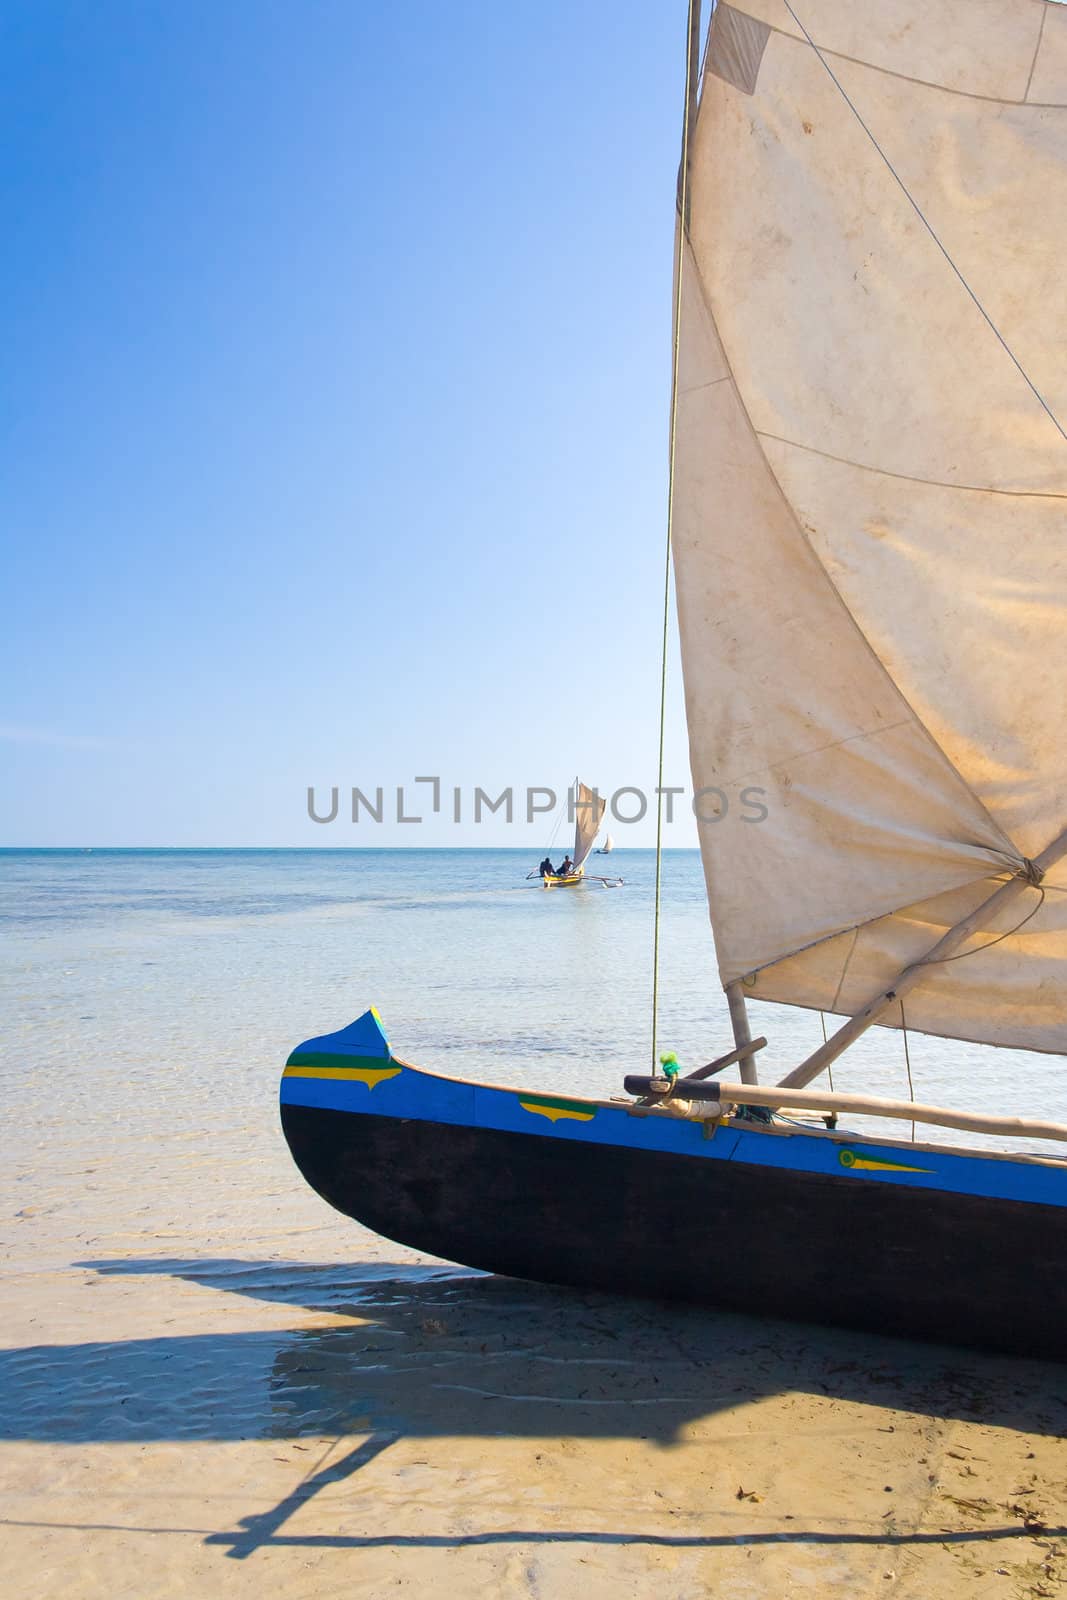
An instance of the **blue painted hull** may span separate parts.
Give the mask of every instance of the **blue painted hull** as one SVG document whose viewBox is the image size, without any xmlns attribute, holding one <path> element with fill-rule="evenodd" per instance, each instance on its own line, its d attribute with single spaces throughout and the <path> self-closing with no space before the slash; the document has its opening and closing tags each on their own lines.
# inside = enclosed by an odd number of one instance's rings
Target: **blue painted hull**
<svg viewBox="0 0 1067 1600">
<path fill-rule="evenodd" d="M 309 1042 L 293 1053 L 282 1081 L 282 1120 L 294 1157 L 309 1182 L 337 1209 L 406 1244 L 492 1271 L 634 1293 L 679 1296 L 712 1305 L 872 1328 L 1062 1358 L 1067 1317 L 1067 1164 L 1037 1158 L 1005 1157 L 775 1125 L 706 1124 L 633 1114 L 627 1106 L 459 1081 L 420 1071 L 394 1058 L 372 1013 L 347 1029 Z"/>
</svg>

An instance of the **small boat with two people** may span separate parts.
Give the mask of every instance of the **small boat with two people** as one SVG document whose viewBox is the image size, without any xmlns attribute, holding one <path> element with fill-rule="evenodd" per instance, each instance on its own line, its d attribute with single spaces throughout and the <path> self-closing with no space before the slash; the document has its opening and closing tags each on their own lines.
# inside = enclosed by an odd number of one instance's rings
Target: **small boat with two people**
<svg viewBox="0 0 1067 1600">
<path fill-rule="evenodd" d="M 573 854 L 569 853 L 558 867 L 554 867 L 549 855 L 544 858 L 536 871 L 528 874 L 528 878 L 540 877 L 543 888 L 577 886 L 586 880 L 585 863 L 591 852 L 601 826 L 606 808 L 606 802 L 599 794 L 576 778 L 567 798 L 576 824 Z M 622 879 L 597 877 L 593 879 L 607 887 L 621 886 Z M 612 848 L 610 833 L 605 840 L 605 849 Z"/>
</svg>

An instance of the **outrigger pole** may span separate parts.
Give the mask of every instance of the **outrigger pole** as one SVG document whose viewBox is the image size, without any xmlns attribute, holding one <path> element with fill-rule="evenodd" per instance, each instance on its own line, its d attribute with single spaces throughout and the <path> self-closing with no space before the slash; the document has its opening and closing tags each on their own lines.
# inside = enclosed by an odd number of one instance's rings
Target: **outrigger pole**
<svg viewBox="0 0 1067 1600">
<path fill-rule="evenodd" d="M 859 1114 L 912 1121 L 993 1135 L 1067 1141 L 1067 1124 L 991 1113 L 965 1112 L 907 1101 L 870 1096 L 736 1084 L 701 1081 L 695 1073 L 689 1077 L 670 1080 L 640 1075 L 628 1075 L 623 1082 L 628 1093 L 642 1096 L 641 1109 L 654 1105 L 694 1119 L 716 1121 L 734 1106 L 760 1105 L 777 1111 L 783 1107 L 809 1112 Z"/>
<path fill-rule="evenodd" d="M 977 908 L 948 931 L 928 953 L 903 971 L 893 984 L 848 1021 L 799 1066 L 780 1081 L 780 1088 L 802 1088 L 833 1062 L 923 979 L 927 968 L 954 956 L 972 935 L 1029 887 L 1038 887 L 1045 873 L 1067 854 L 1067 834 L 1065 830 L 1033 860 L 1029 861 Z"/>
</svg>

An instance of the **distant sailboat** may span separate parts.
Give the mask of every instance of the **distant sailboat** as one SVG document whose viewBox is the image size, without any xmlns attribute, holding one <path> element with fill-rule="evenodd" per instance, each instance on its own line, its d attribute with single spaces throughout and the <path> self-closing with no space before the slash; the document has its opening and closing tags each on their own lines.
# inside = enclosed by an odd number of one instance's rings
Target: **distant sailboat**
<svg viewBox="0 0 1067 1600">
<path fill-rule="evenodd" d="M 604 844 L 594 853 L 601 854 L 611 853 L 614 848 L 614 841 L 610 832 L 606 834 Z"/>
<path fill-rule="evenodd" d="M 542 874 L 543 887 L 576 886 L 585 876 L 584 866 L 597 836 L 606 808 L 606 802 L 593 790 L 576 778 L 573 788 L 573 806 L 575 821 L 575 837 L 573 857 L 569 857 L 570 867 L 566 872 Z"/>
</svg>

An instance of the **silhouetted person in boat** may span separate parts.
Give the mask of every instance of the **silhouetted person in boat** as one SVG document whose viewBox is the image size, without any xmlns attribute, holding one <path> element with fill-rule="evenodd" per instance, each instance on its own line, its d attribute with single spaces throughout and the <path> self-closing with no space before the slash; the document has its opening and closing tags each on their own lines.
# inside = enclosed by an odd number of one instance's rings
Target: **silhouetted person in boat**
<svg viewBox="0 0 1067 1600">
<path fill-rule="evenodd" d="M 574 865 L 572 860 L 568 854 L 558 870 L 557 876 L 564 877 L 573 873 L 574 869 Z"/>
<path fill-rule="evenodd" d="M 543 879 L 546 876 L 555 875 L 555 870 L 551 862 L 550 858 L 546 856 L 540 865 L 539 870 Z"/>
</svg>

